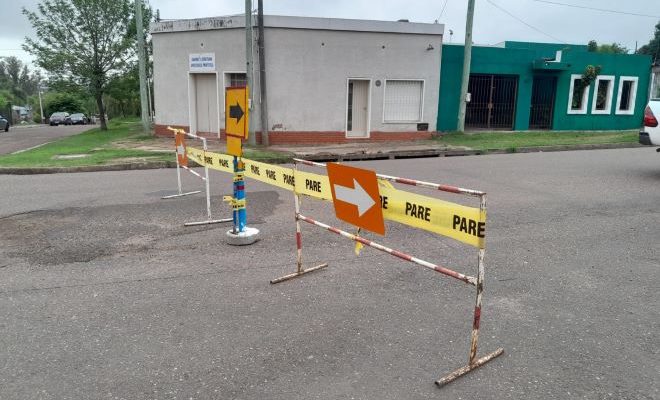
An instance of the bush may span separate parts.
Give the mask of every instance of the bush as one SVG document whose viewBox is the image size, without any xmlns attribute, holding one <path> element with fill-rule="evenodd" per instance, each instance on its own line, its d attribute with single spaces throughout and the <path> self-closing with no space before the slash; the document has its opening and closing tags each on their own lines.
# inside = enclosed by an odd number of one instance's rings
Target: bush
<svg viewBox="0 0 660 400">
<path fill-rule="evenodd" d="M 65 112 L 72 113 L 83 112 L 83 101 L 78 96 L 67 93 L 47 93 L 44 97 L 44 113 L 48 116 L 55 112 Z"/>
</svg>

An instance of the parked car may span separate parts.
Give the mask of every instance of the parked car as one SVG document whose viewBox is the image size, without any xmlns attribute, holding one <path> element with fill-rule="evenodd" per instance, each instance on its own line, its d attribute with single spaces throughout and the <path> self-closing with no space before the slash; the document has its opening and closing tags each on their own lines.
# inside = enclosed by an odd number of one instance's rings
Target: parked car
<svg viewBox="0 0 660 400">
<path fill-rule="evenodd" d="M 50 115 L 49 122 L 50 126 L 57 126 L 61 124 L 70 124 L 66 121 L 70 114 L 66 112 L 56 112 Z"/>
<path fill-rule="evenodd" d="M 9 130 L 10 124 L 9 122 L 4 116 L 0 115 L 0 130 L 4 130 L 6 132 Z"/>
<path fill-rule="evenodd" d="M 642 130 L 639 132 L 639 142 L 644 145 L 660 146 L 660 99 L 651 99 L 645 110 Z M 656 151 L 660 152 L 660 148 Z"/>
<path fill-rule="evenodd" d="M 65 121 L 66 123 L 74 125 L 80 124 L 85 125 L 89 123 L 89 119 L 82 113 L 74 113 L 69 116 Z"/>
</svg>

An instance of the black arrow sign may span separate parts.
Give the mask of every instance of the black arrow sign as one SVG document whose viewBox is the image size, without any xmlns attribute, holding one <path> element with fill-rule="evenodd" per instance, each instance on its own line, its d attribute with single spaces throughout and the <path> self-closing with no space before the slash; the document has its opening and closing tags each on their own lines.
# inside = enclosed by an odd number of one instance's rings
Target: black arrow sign
<svg viewBox="0 0 660 400">
<path fill-rule="evenodd" d="M 235 118 L 237 124 L 239 123 L 241 119 L 244 114 L 244 112 L 239 103 L 237 101 L 236 105 L 231 105 L 230 107 L 229 114 L 230 118 Z"/>
</svg>

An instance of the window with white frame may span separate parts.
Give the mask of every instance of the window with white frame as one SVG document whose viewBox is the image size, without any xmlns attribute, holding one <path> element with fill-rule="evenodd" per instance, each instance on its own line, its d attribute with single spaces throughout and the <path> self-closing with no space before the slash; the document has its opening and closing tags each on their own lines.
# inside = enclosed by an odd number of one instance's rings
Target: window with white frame
<svg viewBox="0 0 660 400">
<path fill-rule="evenodd" d="M 618 92 L 616 106 L 616 114 L 631 115 L 635 113 L 635 104 L 638 80 L 638 77 L 620 76 L 619 81 Z"/>
<path fill-rule="evenodd" d="M 383 122 L 420 122 L 423 117 L 424 80 L 386 80 L 385 83 L 384 95 Z"/>
<path fill-rule="evenodd" d="M 571 79 L 569 93 L 567 114 L 586 114 L 587 110 L 588 95 L 589 91 L 589 85 L 584 85 L 581 74 L 572 74 Z"/>
<path fill-rule="evenodd" d="M 611 110 L 612 98 L 615 76 L 598 76 L 596 79 L 593 97 L 591 114 L 610 114 Z"/>
</svg>

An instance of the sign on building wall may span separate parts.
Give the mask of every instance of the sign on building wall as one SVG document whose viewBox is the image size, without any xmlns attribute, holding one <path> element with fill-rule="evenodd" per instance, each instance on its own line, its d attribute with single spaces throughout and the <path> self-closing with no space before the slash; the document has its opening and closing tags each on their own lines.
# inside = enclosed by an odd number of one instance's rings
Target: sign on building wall
<svg viewBox="0 0 660 400">
<path fill-rule="evenodd" d="M 189 68 L 190 72 L 213 72 L 216 70 L 215 57 L 215 53 L 201 53 L 197 54 L 189 54 Z"/>
</svg>

